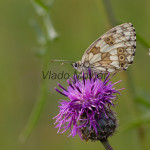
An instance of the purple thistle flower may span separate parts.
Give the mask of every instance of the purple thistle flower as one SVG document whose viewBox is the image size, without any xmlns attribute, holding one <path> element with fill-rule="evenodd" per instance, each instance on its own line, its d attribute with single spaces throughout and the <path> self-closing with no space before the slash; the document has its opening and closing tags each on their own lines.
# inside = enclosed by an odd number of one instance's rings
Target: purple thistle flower
<svg viewBox="0 0 150 150">
<path fill-rule="evenodd" d="M 111 125 L 110 123 L 111 128 L 113 124 L 116 128 L 116 121 L 114 113 L 113 114 L 109 106 L 114 106 L 114 102 L 117 98 L 116 93 L 120 95 L 119 90 L 123 90 L 121 89 L 115 89 L 114 85 L 121 81 L 119 81 L 115 83 L 113 83 L 109 80 L 113 77 L 113 74 L 110 78 L 110 74 L 108 74 L 103 82 L 101 78 L 97 78 L 96 75 L 94 77 L 92 76 L 90 70 L 89 73 L 89 78 L 85 80 L 84 73 L 82 75 L 82 80 L 79 80 L 75 74 L 73 77 L 73 79 L 67 80 L 69 86 L 66 89 L 59 84 L 58 85 L 62 90 L 62 92 L 56 88 L 55 87 L 56 91 L 65 96 L 69 98 L 69 100 L 62 100 L 60 103 L 60 110 L 59 114 L 55 117 L 53 118 L 56 119 L 55 125 L 57 123 L 56 127 L 54 128 L 59 128 L 57 133 L 62 133 L 66 131 L 68 129 L 70 129 L 70 133 L 71 132 L 69 136 L 73 136 L 73 137 L 78 133 L 82 140 L 83 139 L 88 140 L 88 139 L 89 138 L 84 136 L 88 136 L 94 131 L 95 136 L 99 134 L 99 130 L 102 126 L 102 123 L 106 123 L 109 124 L 110 120 L 107 119 L 110 118 L 113 120 Z M 103 138 L 107 138 L 107 137 L 112 134 L 113 130 L 110 130 L 110 132 L 108 136 Z M 87 131 L 85 132 L 84 130 L 86 127 Z M 92 139 L 95 140 L 95 137 Z M 102 119 L 102 118 L 106 120 L 102 120 Z"/>
</svg>

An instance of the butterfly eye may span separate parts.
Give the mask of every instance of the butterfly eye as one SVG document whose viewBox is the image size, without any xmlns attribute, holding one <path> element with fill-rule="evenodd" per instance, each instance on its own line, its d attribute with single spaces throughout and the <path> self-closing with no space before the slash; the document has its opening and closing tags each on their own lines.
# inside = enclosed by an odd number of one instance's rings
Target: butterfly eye
<svg viewBox="0 0 150 150">
<path fill-rule="evenodd" d="M 73 63 L 73 67 L 76 69 L 78 66 L 78 64 L 77 63 Z"/>
<path fill-rule="evenodd" d="M 76 68 L 78 66 L 76 62 L 75 65 Z"/>
</svg>

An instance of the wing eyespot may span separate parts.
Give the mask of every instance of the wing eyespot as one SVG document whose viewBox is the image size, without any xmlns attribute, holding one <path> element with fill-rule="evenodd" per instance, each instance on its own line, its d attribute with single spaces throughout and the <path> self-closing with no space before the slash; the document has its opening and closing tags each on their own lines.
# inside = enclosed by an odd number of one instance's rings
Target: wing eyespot
<svg viewBox="0 0 150 150">
<path fill-rule="evenodd" d="M 125 63 L 124 62 L 120 62 L 120 67 L 124 67 Z"/>
<path fill-rule="evenodd" d="M 115 43 L 112 41 L 111 40 L 110 45 L 113 45 Z"/>
<path fill-rule="evenodd" d="M 120 55 L 119 58 L 120 61 L 122 61 L 126 58 L 125 57 L 124 55 Z"/>
<path fill-rule="evenodd" d="M 126 24 L 119 25 L 105 33 L 99 38 L 91 44 L 85 52 L 82 58 L 81 62 L 82 62 L 84 67 L 87 68 L 89 67 L 90 68 L 95 72 L 103 72 L 101 73 L 107 72 L 111 72 L 113 68 L 114 69 L 117 71 L 122 70 L 126 70 L 128 67 L 133 61 L 134 55 L 135 55 L 136 41 L 136 35 L 135 30 L 132 24 L 130 23 L 124 23 Z"/>
<path fill-rule="evenodd" d="M 103 40 L 107 43 L 107 44 L 111 46 L 114 45 L 115 41 L 115 39 L 111 36 L 107 37 Z"/>
<path fill-rule="evenodd" d="M 118 50 L 118 54 L 123 54 L 124 50 L 124 49 L 125 48 L 121 47 L 116 50 Z"/>
</svg>

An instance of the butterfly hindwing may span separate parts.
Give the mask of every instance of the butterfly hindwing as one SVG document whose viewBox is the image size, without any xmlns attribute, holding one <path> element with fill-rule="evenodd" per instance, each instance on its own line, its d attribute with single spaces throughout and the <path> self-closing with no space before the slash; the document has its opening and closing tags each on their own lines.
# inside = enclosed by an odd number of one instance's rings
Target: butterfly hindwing
<svg viewBox="0 0 150 150">
<path fill-rule="evenodd" d="M 103 35 L 90 45 L 88 49 L 85 52 L 82 58 L 81 62 L 85 67 L 88 62 L 90 68 L 95 72 L 100 73 L 105 73 L 112 72 L 116 71 L 123 70 L 127 69 L 129 65 L 133 62 L 133 58 L 135 53 L 136 43 L 136 35 L 135 30 L 132 24 L 130 23 L 127 23 L 120 25 L 110 30 Z"/>
</svg>

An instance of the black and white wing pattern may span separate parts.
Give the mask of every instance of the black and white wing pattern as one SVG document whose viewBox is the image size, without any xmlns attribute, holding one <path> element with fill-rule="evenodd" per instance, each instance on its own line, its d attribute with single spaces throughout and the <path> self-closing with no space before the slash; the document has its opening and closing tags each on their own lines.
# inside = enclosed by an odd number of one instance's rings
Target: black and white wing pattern
<svg viewBox="0 0 150 150">
<path fill-rule="evenodd" d="M 131 23 L 125 23 L 123 24 L 122 24 L 113 28 L 104 34 L 99 38 L 91 44 L 85 52 L 81 60 L 81 64 L 86 67 L 86 66 L 92 70 L 93 72 L 100 73 L 105 73 L 118 71 L 127 69 L 129 65 L 133 63 L 133 59 L 135 54 L 136 42 L 136 34 L 135 29 Z"/>
</svg>

